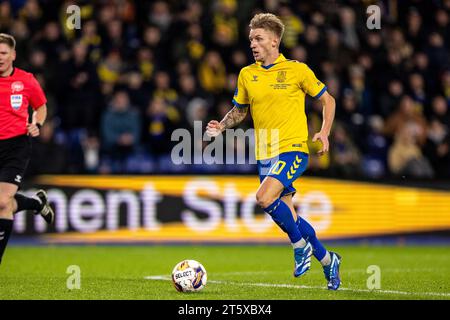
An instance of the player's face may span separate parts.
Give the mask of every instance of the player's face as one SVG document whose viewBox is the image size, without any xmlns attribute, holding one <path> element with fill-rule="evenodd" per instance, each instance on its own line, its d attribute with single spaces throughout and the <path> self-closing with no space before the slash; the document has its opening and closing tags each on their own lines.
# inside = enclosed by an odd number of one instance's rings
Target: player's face
<svg viewBox="0 0 450 320">
<path fill-rule="evenodd" d="M 278 49 L 278 40 L 274 33 L 270 31 L 260 28 L 251 29 L 249 34 L 250 46 L 255 60 L 264 63 L 267 59 L 269 57 Z"/>
<path fill-rule="evenodd" d="M 10 70 L 12 66 L 14 59 L 15 61 L 16 55 L 15 50 L 10 47 L 6 44 L 2 43 L 0 43 L 0 74 L 2 75 Z"/>
</svg>

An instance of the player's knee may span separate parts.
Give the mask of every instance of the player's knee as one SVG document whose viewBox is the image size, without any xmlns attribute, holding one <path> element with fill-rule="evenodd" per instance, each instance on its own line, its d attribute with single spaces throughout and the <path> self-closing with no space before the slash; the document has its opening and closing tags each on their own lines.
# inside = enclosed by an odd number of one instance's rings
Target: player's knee
<svg viewBox="0 0 450 320">
<path fill-rule="evenodd" d="M 259 206 L 264 209 L 268 207 L 277 199 L 265 193 L 261 192 L 257 192 L 256 197 L 256 201 Z"/>
<path fill-rule="evenodd" d="M 12 198 L 8 196 L 2 195 L 0 195 L 0 216 L 10 215 L 9 209 L 10 210 L 11 208 Z"/>
</svg>

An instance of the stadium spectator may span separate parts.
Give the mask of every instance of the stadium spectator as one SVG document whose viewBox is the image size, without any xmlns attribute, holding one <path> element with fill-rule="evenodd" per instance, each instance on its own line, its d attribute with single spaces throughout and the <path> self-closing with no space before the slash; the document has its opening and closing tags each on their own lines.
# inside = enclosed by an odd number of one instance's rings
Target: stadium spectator
<svg viewBox="0 0 450 320">
<path fill-rule="evenodd" d="M 222 57 L 230 57 L 234 46 L 237 44 L 239 33 L 239 28 L 238 19 L 236 18 L 237 2 L 236 0 L 216 0 L 213 6 L 214 9 L 212 17 L 212 28 L 211 41 L 214 45 L 217 51 L 221 52 Z"/>
<path fill-rule="evenodd" d="M 387 171 L 387 161 L 388 141 L 383 133 L 384 123 L 382 116 L 371 116 L 369 120 L 369 128 L 364 148 L 363 147 L 364 156 L 362 163 L 362 169 L 365 176 L 376 178 L 380 178 L 386 175 Z"/>
<path fill-rule="evenodd" d="M 355 51 L 359 49 L 359 39 L 357 33 L 356 26 L 356 22 L 355 11 L 348 7 L 344 7 L 339 10 L 340 20 L 340 25 L 343 37 L 343 43 L 349 50 Z"/>
<path fill-rule="evenodd" d="M 450 68 L 444 72 L 441 77 L 441 91 L 444 95 L 447 101 L 447 104 L 450 105 Z"/>
<path fill-rule="evenodd" d="M 91 132 L 84 136 L 81 142 L 83 157 L 82 156 L 84 168 L 84 172 L 89 173 L 98 173 L 100 162 L 100 143 L 99 139 L 96 135 Z"/>
<path fill-rule="evenodd" d="M 415 130 L 416 128 L 411 124 L 403 126 L 395 133 L 394 142 L 389 149 L 388 154 L 388 164 L 391 171 L 394 175 L 399 176 L 418 178 L 431 178 L 434 174 L 433 170 L 428 160 L 424 157 L 420 148 L 416 140 Z"/>
<path fill-rule="evenodd" d="M 10 1 L 4 1 L 0 3 L 0 33 L 2 33 L 10 30 L 13 24 L 13 18 L 11 6 L 9 2 Z"/>
<path fill-rule="evenodd" d="M 305 32 L 300 36 L 303 41 L 305 48 L 308 53 L 308 65 L 313 69 L 319 69 L 321 62 L 326 58 L 326 54 L 323 49 L 319 29 L 314 25 L 307 25 Z"/>
<path fill-rule="evenodd" d="M 331 170 L 334 174 L 348 178 L 352 178 L 360 175 L 360 169 L 361 157 L 359 152 L 355 145 L 347 133 L 343 126 L 336 124 L 332 135 L 333 145 L 332 143 L 330 151 L 331 157 Z"/>
<path fill-rule="evenodd" d="M 164 71 L 159 71 L 155 73 L 154 80 L 154 86 L 153 97 L 160 98 L 164 99 L 167 103 L 173 106 L 175 105 L 178 98 L 178 94 L 176 90 L 171 87 L 170 78 L 169 74 Z"/>
<path fill-rule="evenodd" d="M 416 73 L 412 73 L 409 77 L 410 96 L 414 101 L 416 105 L 416 106 L 420 111 L 421 114 L 425 111 L 425 107 L 428 103 L 428 98 L 426 93 L 424 80 L 422 76 L 420 74 Z"/>
<path fill-rule="evenodd" d="M 283 36 L 282 43 L 286 49 L 291 49 L 299 44 L 298 41 L 299 37 L 304 31 L 305 27 L 303 22 L 300 17 L 294 14 L 291 8 L 287 5 L 282 5 L 280 8 L 278 13 L 280 18 L 283 22 L 285 26 L 285 31 Z"/>
<path fill-rule="evenodd" d="M 43 11 L 38 1 L 36 0 L 27 0 L 24 4 L 22 8 L 19 9 L 17 16 L 22 20 L 26 21 L 29 30 L 33 30 L 35 32 L 42 32 L 41 28 L 44 22 L 42 18 L 43 18 Z M 8 2 L 7 0 L 3 2 Z"/>
<path fill-rule="evenodd" d="M 424 87 L 427 88 L 436 88 L 437 82 L 436 84 L 437 77 L 429 67 L 429 61 L 428 57 L 425 53 L 421 52 L 418 52 L 414 55 L 413 60 L 414 66 L 412 70 L 412 72 L 416 74 L 420 74 L 420 75 L 424 81 Z M 427 90 L 425 91 L 429 91 L 431 90 Z"/>
<path fill-rule="evenodd" d="M 412 44 L 416 51 L 422 49 L 424 42 L 426 38 L 426 31 L 423 25 L 423 19 L 422 17 L 416 8 L 410 8 L 407 19 L 407 34 L 406 32 L 408 42 Z"/>
<path fill-rule="evenodd" d="M 391 114 L 387 120 L 384 130 L 388 137 L 392 138 L 406 126 L 410 126 L 412 128 L 410 132 L 416 140 L 418 144 L 422 146 L 425 142 L 427 133 L 427 124 L 426 120 L 421 111 L 414 102 L 409 96 L 405 95 L 400 102 L 400 103 L 396 112 Z"/>
<path fill-rule="evenodd" d="M 101 110 L 98 110 L 97 99 L 99 91 L 99 81 L 95 66 L 89 59 L 86 45 L 80 42 L 73 43 L 71 58 L 65 63 L 61 65 L 64 69 L 64 74 L 59 74 L 60 80 L 59 90 L 57 92 L 57 97 L 63 107 L 60 108 L 61 125 L 66 130 L 86 128 L 92 130 L 96 128 Z"/>
<path fill-rule="evenodd" d="M 158 62 L 158 67 L 162 69 L 166 69 L 169 63 L 167 60 L 169 58 L 168 53 L 167 45 L 163 42 L 161 30 L 152 25 L 145 28 L 143 33 L 142 46 L 151 50 L 153 57 L 154 55 L 154 60 Z"/>
<path fill-rule="evenodd" d="M 138 112 L 131 107 L 128 94 L 123 90 L 119 90 L 114 93 L 112 101 L 109 107 L 103 115 L 101 121 L 102 146 L 103 152 L 110 162 L 110 168 L 111 172 L 116 173 L 123 171 L 127 159 L 139 145 L 141 129 L 140 120 Z"/>
<path fill-rule="evenodd" d="M 438 172 L 446 177 L 449 177 L 450 171 L 450 133 L 448 128 L 441 122 L 437 119 L 432 119 L 428 130 L 427 141 L 424 148 L 424 152 L 428 157 L 435 171 Z"/>
<path fill-rule="evenodd" d="M 340 105 L 337 113 L 336 118 L 345 128 L 347 132 L 351 132 L 355 139 L 355 143 L 360 147 L 364 144 L 363 140 L 365 129 L 365 118 L 362 112 L 361 107 L 358 103 L 357 98 L 353 90 L 349 89 L 345 89 L 343 93 L 342 101 Z"/>
<path fill-rule="evenodd" d="M 291 58 L 300 62 L 306 63 L 308 58 L 307 59 L 308 55 L 307 52 L 303 46 L 299 45 L 291 49 L 290 54 Z"/>
<path fill-rule="evenodd" d="M 177 128 L 178 122 L 178 115 L 163 97 L 155 96 L 150 102 L 146 111 L 145 115 L 143 135 L 143 140 L 149 153 L 155 158 L 158 159 L 163 156 L 169 154 L 171 150 L 171 134 L 173 130 Z"/>
<path fill-rule="evenodd" d="M 144 111 L 144 107 L 148 104 L 150 97 L 149 89 L 148 91 L 144 82 L 144 79 L 141 73 L 135 70 L 134 70 L 126 75 L 127 91 L 130 98 L 131 104 L 135 106 L 140 110 L 143 115 Z"/>
<path fill-rule="evenodd" d="M 39 137 L 33 141 L 32 156 L 33 161 L 30 162 L 29 170 L 29 174 L 33 175 L 38 173 L 43 174 L 59 174 L 64 173 L 67 165 L 67 151 L 64 145 L 62 145 L 56 142 L 54 136 L 54 123 L 51 121 L 47 121 L 41 128 Z"/>
<path fill-rule="evenodd" d="M 351 60 L 351 56 L 350 51 L 346 48 L 342 42 L 341 35 L 337 30 L 331 29 L 326 32 L 326 35 L 327 53 L 325 58 L 336 66 L 337 71 L 341 72 L 344 67 L 350 64 Z"/>
<path fill-rule="evenodd" d="M 142 47 L 137 50 L 135 65 L 135 66 L 139 71 L 143 77 L 144 82 L 150 82 L 153 76 L 155 69 L 154 56 L 153 52 L 150 48 L 144 47 Z"/>
<path fill-rule="evenodd" d="M 400 79 L 392 79 L 387 86 L 387 90 L 383 91 L 381 95 L 378 110 L 378 114 L 382 116 L 383 118 L 387 118 L 396 108 L 399 104 L 404 94 L 404 87 Z"/>
<path fill-rule="evenodd" d="M 220 94 L 225 87 L 226 79 L 226 73 L 225 66 L 221 57 L 217 51 L 210 51 L 205 54 L 204 61 L 201 62 L 199 67 L 198 74 L 199 80 L 201 85 L 204 90 L 210 93 L 215 94 Z"/>
<path fill-rule="evenodd" d="M 37 35 L 37 39 L 36 46 L 45 52 L 47 57 L 47 64 L 52 65 L 56 64 L 60 58 L 67 50 L 67 42 L 61 33 L 61 29 L 59 25 L 56 21 L 49 21 L 44 27 L 40 34 Z"/>
<path fill-rule="evenodd" d="M 429 35 L 428 40 L 428 46 L 426 46 L 425 51 L 429 58 L 430 62 L 430 66 L 434 72 L 434 70 L 438 70 L 443 67 L 449 68 L 449 56 L 448 47 L 445 46 L 443 37 L 438 32 L 434 32 Z"/>
<path fill-rule="evenodd" d="M 100 80 L 102 85 L 101 89 L 103 94 L 107 96 L 112 94 L 115 85 L 119 83 L 120 78 L 124 69 L 123 61 L 119 51 L 114 49 L 111 51 L 100 61 L 97 69 L 98 77 Z"/>
<path fill-rule="evenodd" d="M 29 39 L 31 33 L 26 24 L 23 20 L 15 20 L 11 26 L 11 35 L 15 36 L 16 42 L 16 64 L 22 65 L 26 64 L 28 60 L 27 58 L 30 51 L 31 45 Z M 3 18 L 0 17 L 0 25 L 2 22 Z M 0 6 L 8 2 L 4 1 Z"/>
<path fill-rule="evenodd" d="M 98 33 L 98 28 L 96 20 L 89 20 L 85 22 L 81 31 L 82 33 L 80 38 L 80 42 L 87 46 L 88 48 L 89 55 L 92 60 L 96 62 L 99 60 L 101 55 L 102 39 Z"/>
<path fill-rule="evenodd" d="M 449 105 L 446 101 L 443 96 L 437 96 L 432 100 L 432 104 L 431 113 L 429 117 L 430 118 L 434 118 L 438 120 L 444 125 L 446 126 L 447 130 L 450 130 L 450 118 Z"/>
<path fill-rule="evenodd" d="M 148 18 L 150 23 L 158 27 L 158 29 L 164 32 L 168 30 L 172 21 L 173 17 L 168 4 L 166 1 L 155 1 L 153 4 Z"/>
</svg>

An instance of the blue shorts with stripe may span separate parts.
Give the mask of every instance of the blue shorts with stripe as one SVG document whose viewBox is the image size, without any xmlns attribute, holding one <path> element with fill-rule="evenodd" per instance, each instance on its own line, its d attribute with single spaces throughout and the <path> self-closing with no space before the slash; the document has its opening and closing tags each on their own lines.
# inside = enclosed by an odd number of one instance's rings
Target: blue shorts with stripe
<svg viewBox="0 0 450 320">
<path fill-rule="evenodd" d="M 301 176 L 306 169 L 308 164 L 309 155 L 306 153 L 295 151 L 282 153 L 274 158 L 261 160 L 257 160 L 259 177 L 261 184 L 267 175 L 268 176 L 275 178 L 281 182 L 285 188 L 281 194 L 281 197 L 290 194 L 295 194 L 296 190 L 293 186 L 293 182 L 299 177 Z"/>
</svg>

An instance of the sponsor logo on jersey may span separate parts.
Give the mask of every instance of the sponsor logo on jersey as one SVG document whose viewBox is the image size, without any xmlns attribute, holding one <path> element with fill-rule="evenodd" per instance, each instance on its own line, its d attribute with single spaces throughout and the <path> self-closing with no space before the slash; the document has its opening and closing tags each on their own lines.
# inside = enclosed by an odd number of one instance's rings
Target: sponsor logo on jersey
<svg viewBox="0 0 450 320">
<path fill-rule="evenodd" d="M 287 71 L 278 71 L 277 78 L 278 79 L 276 79 L 278 83 L 281 83 L 286 81 L 286 79 Z"/>
<path fill-rule="evenodd" d="M 24 89 L 24 85 L 22 81 L 16 81 L 11 84 L 11 89 L 12 93 L 20 92 Z"/>
<path fill-rule="evenodd" d="M 22 105 L 23 99 L 23 95 L 21 94 L 15 94 L 10 96 L 10 100 L 11 106 L 14 110 L 18 110 Z"/>
</svg>

